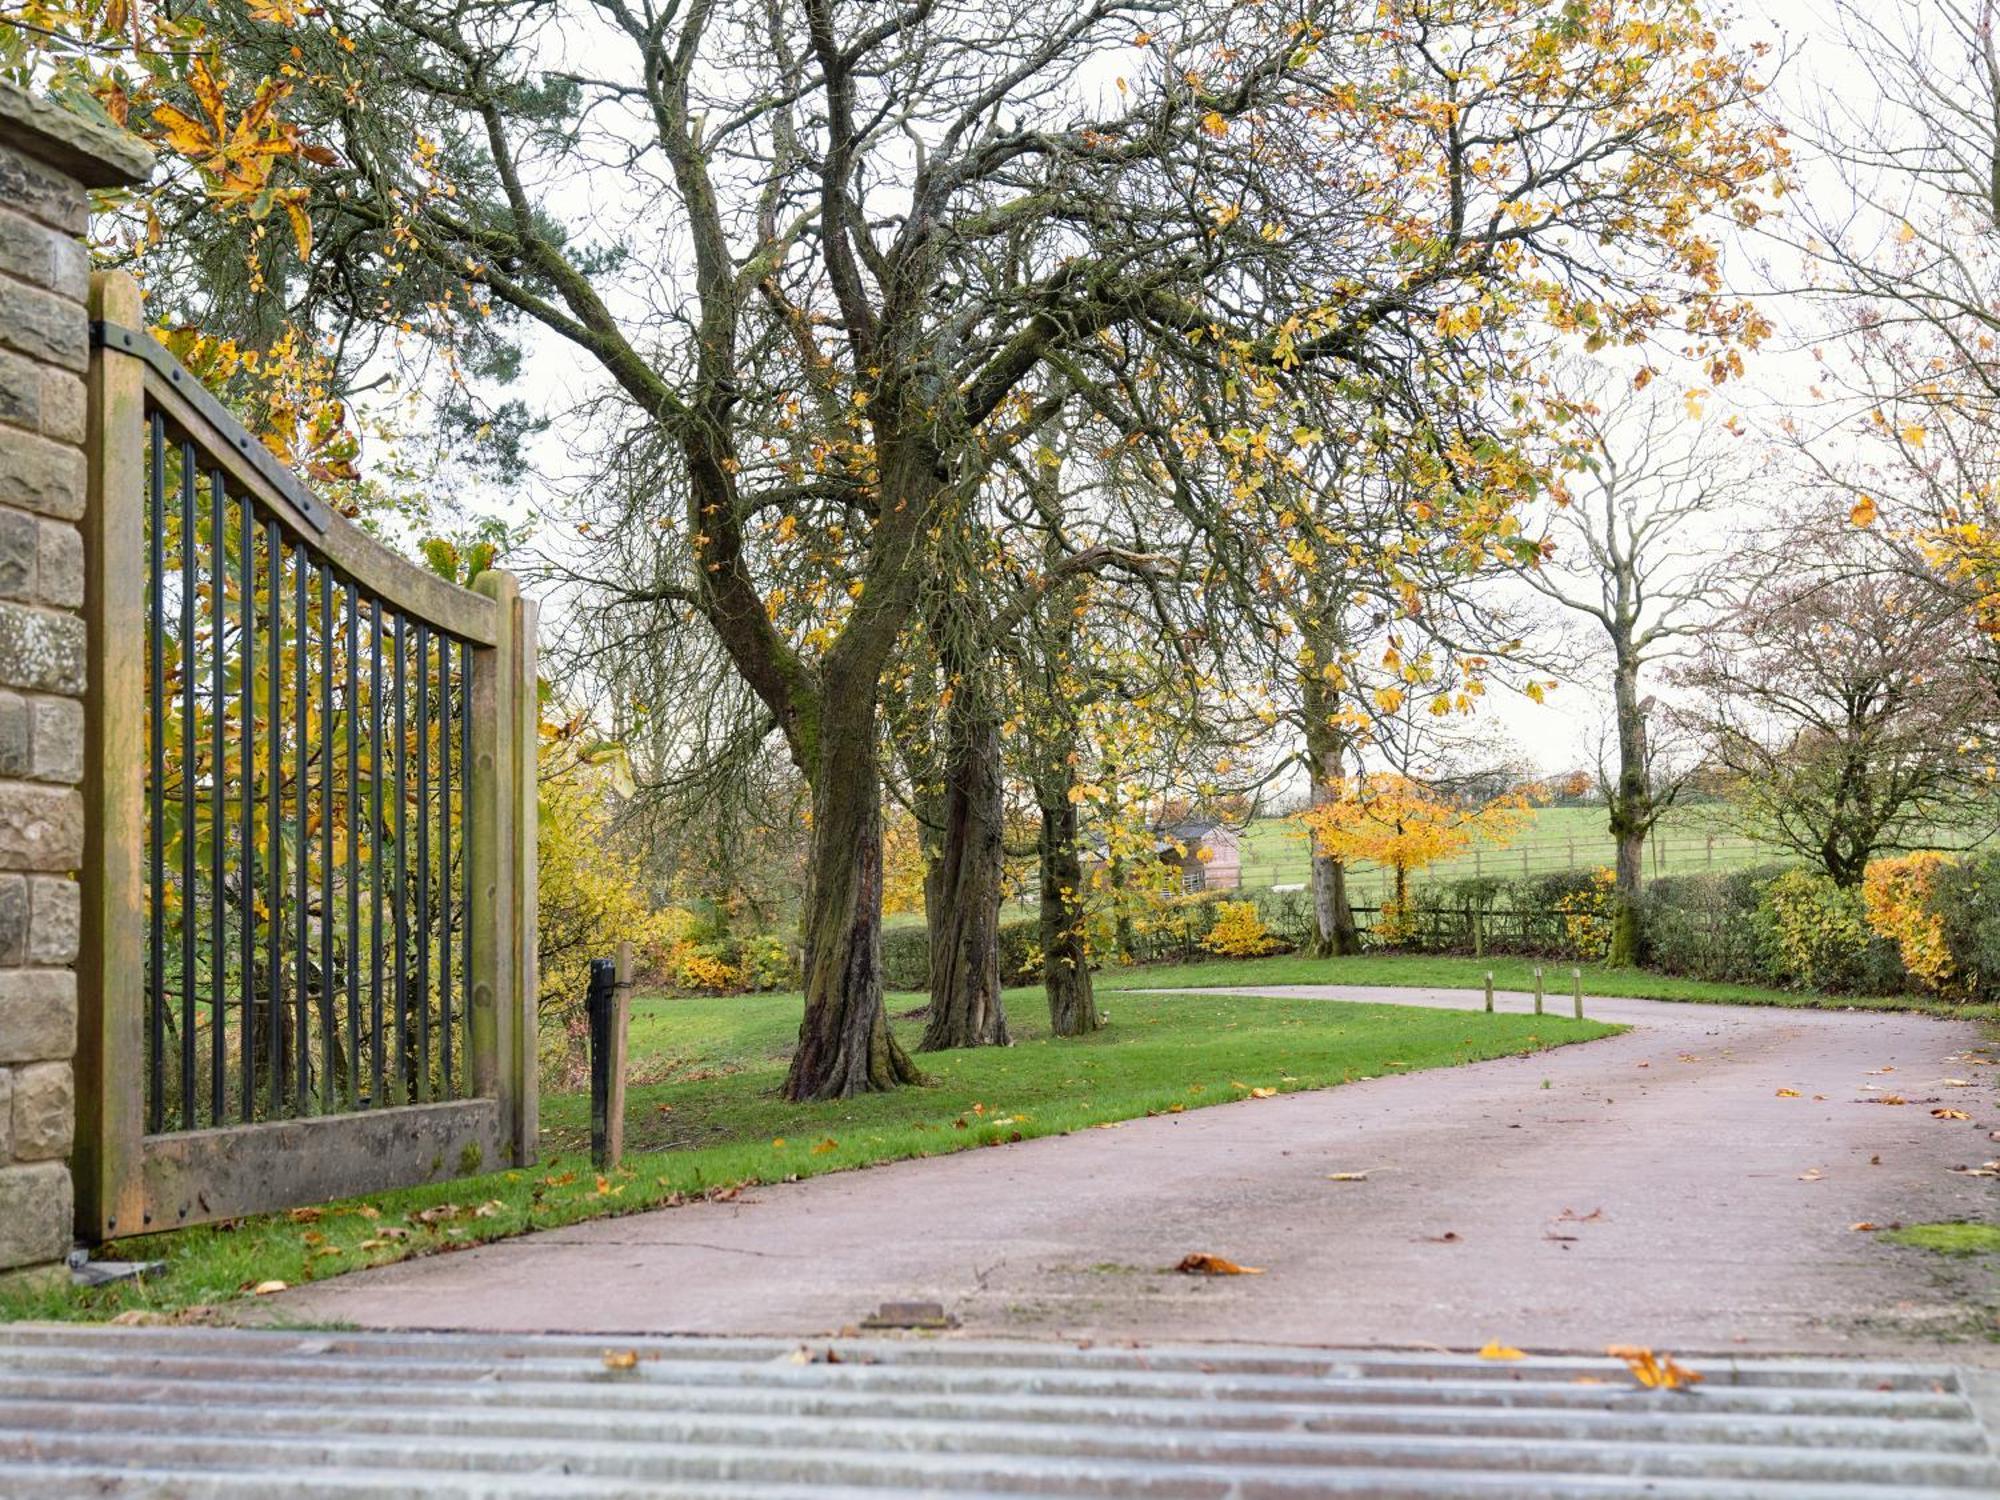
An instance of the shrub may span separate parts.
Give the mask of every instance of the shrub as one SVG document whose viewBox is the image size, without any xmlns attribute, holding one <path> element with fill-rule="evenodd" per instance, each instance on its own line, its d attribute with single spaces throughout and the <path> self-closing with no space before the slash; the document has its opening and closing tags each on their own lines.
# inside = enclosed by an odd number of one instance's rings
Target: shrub
<svg viewBox="0 0 2000 1500">
<path fill-rule="evenodd" d="M 2000 851 L 1954 861 L 1934 872 L 1927 900 L 1939 917 L 1943 938 L 1955 973 L 1958 992 L 1968 998 L 1990 1001 L 2000 1000 Z"/>
<path fill-rule="evenodd" d="M 1870 932 L 1859 890 L 1840 887 L 1821 872 L 1793 868 L 1766 883 L 1757 910 L 1767 957 L 1778 979 L 1829 992 L 1901 987 L 1904 977 L 1893 946 Z"/>
<path fill-rule="evenodd" d="M 1269 934 L 1281 949 L 1299 949 L 1310 945 L 1317 937 L 1317 918 L 1310 889 L 1294 891 L 1260 891 L 1253 898 L 1260 918 Z"/>
<path fill-rule="evenodd" d="M 893 990 L 927 992 L 930 985 L 930 959 L 928 929 L 921 922 L 885 928 L 882 935 L 882 964 L 884 987 Z M 995 931 L 1001 985 L 1012 987 L 1040 982 L 1039 915 L 1003 920 Z"/>
<path fill-rule="evenodd" d="M 1235 900 L 1219 903 L 1213 923 L 1201 941 L 1202 947 L 1221 956 L 1244 958 L 1269 954 L 1281 946 L 1266 930 L 1255 900 Z"/>
<path fill-rule="evenodd" d="M 665 966 L 668 982 L 676 989 L 715 993 L 729 992 L 742 988 L 742 971 L 731 955 L 729 942 L 719 937 L 701 940 L 685 939 L 672 945 L 667 952 Z"/>
<path fill-rule="evenodd" d="M 741 942 L 738 963 L 742 984 L 750 991 L 761 992 L 786 989 L 801 983 L 792 945 L 776 933 L 767 931 L 755 934 Z"/>
<path fill-rule="evenodd" d="M 1726 872 L 1661 877 L 1646 884 L 1639 903 L 1641 950 L 1645 962 L 1668 973 L 1721 982 L 1771 982 L 1776 976 L 1768 963 L 1757 913 L 1764 886 L 1783 871 L 1781 867 L 1767 866 Z"/>
<path fill-rule="evenodd" d="M 887 989 L 906 991 L 927 991 L 929 986 L 929 946 L 927 929 L 921 922 L 884 928 L 881 938 L 883 983 Z"/>
<path fill-rule="evenodd" d="M 1939 874 L 1956 862 L 1938 852 L 1919 852 L 1898 857 L 1873 860 L 1866 867 L 1862 888 L 1865 916 L 1873 933 L 1896 942 L 1904 969 L 1931 989 L 1942 991 L 1950 988 L 1956 971 L 1945 930 L 1945 915 L 1932 897 Z"/>
<path fill-rule="evenodd" d="M 1615 873 L 1607 867 L 1580 873 L 1584 878 L 1567 882 L 1567 888 L 1553 895 L 1550 908 L 1560 914 L 1565 943 L 1575 957 L 1584 960 L 1600 960 L 1609 953 L 1615 924 Z"/>
<path fill-rule="evenodd" d="M 1002 986 L 1018 986 L 1041 982 L 1040 924 L 1038 914 L 1025 917 L 1002 921 L 997 930 L 998 964 Z"/>
</svg>

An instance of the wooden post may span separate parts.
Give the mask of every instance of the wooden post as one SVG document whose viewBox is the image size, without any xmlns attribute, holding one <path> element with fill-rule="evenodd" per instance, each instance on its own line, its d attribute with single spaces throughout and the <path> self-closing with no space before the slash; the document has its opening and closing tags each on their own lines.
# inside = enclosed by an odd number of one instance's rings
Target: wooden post
<svg viewBox="0 0 2000 1500">
<path fill-rule="evenodd" d="M 146 890 L 144 881 L 146 696 L 145 667 L 145 367 L 139 359 L 100 348 L 91 355 L 87 384 L 87 497 L 83 519 L 87 667 L 84 701 L 84 842 L 78 968 L 78 1030 L 75 1072 L 77 1127 L 72 1165 L 78 1229 L 91 1240 L 136 1232 L 143 1227 L 144 1042 Z M 143 329 L 143 300 L 131 276 L 113 271 L 91 278 L 90 318 Z"/>
<path fill-rule="evenodd" d="M 1484 991 L 1485 1011 L 1490 1014 L 1495 1011 L 1494 988 L 1494 978 L 1492 970 L 1487 970 L 1484 977 Z"/>
<path fill-rule="evenodd" d="M 1583 991 L 1580 968 L 1573 966 L 1572 971 L 1575 1018 L 1579 1020 L 1584 1019 L 1583 1002 Z"/>
<path fill-rule="evenodd" d="M 1537 1016 L 1544 1014 L 1544 972 L 1542 966 L 1538 965 L 1534 968 L 1534 1012 Z"/>
<path fill-rule="evenodd" d="M 614 1017 L 611 1032 L 612 1048 L 606 1154 L 610 1166 L 615 1167 L 623 1158 L 630 1011 L 634 984 L 634 950 L 630 941 L 622 941 L 617 945 L 615 961 Z"/>
<path fill-rule="evenodd" d="M 1472 909 L 1472 925 L 1473 953 L 1475 957 L 1483 957 L 1483 910 L 1476 906 Z"/>
<path fill-rule="evenodd" d="M 515 911 L 513 838 L 518 814 L 515 768 L 517 732 L 515 634 L 518 627 L 517 584 L 510 574 L 488 570 L 473 580 L 473 589 L 496 602 L 496 646 L 472 654 L 471 711 L 472 764 L 466 836 L 470 838 L 471 1010 L 467 1023 L 472 1093 L 499 1099 L 504 1139 L 516 1143 L 519 1094 L 514 1071 L 518 1011 L 515 1006 L 518 950 L 510 932 Z"/>
<path fill-rule="evenodd" d="M 515 1022 L 511 1055 L 504 1060 L 514 1084 L 514 1161 L 517 1166 L 531 1165 L 538 1159 L 539 1101 L 538 824 L 539 790 L 540 697 L 538 671 L 538 607 L 534 601 L 518 598 L 514 602 L 515 621 L 512 664 L 515 688 L 512 834 L 510 845 L 515 990 L 512 999 Z M 618 1087 L 622 1104 L 622 1070 Z"/>
</svg>

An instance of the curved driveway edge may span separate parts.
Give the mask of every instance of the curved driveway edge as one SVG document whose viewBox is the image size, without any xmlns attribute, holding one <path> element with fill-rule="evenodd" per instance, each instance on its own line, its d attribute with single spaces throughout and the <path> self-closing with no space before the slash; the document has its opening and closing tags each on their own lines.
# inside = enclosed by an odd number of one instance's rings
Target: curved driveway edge
<svg viewBox="0 0 2000 1500">
<path fill-rule="evenodd" d="M 1541 1053 L 1358 1083 L 752 1190 L 744 1198 L 605 1220 L 352 1275 L 265 1300 L 261 1314 L 384 1327 L 811 1335 L 853 1326 L 884 1301 L 939 1300 L 968 1332 L 1106 1339 L 1267 1341 L 1299 1344 L 1476 1347 L 1493 1337 L 1530 1349 L 1599 1351 L 1613 1341 L 1689 1350 L 1920 1354 L 2000 1364 L 1992 1257 L 1957 1262 L 1892 1244 L 1854 1224 L 1993 1218 L 1997 1181 L 1953 1172 L 1999 1155 L 1995 1057 L 1974 1025 L 1911 1014 L 1815 1011 L 1590 998 L 1586 1013 L 1633 1028 L 1622 1035 Z M 1463 993 L 1282 985 L 1231 992 L 1463 1008 Z M 1260 1276 L 1186 1277 L 1164 1269 L 1200 1250 L 1265 1270 Z M 1970 1121 L 1933 1118 L 1932 1109 L 1964 1110 Z"/>
</svg>

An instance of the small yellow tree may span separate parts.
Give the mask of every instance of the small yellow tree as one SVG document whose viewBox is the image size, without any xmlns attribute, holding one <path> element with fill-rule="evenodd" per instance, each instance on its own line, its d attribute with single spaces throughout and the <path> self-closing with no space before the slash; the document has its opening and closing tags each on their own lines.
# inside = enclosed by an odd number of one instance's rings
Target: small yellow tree
<svg viewBox="0 0 2000 1500">
<path fill-rule="evenodd" d="M 1410 777 L 1394 773 L 1373 773 L 1345 779 L 1337 786 L 1339 795 L 1298 815 L 1322 852 L 1350 864 L 1366 860 L 1394 871 L 1394 897 L 1379 926 L 1385 937 L 1406 935 L 1409 921 L 1408 880 L 1410 874 L 1452 857 L 1478 842 L 1505 845 L 1526 825 L 1531 810 L 1526 796 L 1514 791 L 1484 803 L 1469 803 L 1443 794 Z"/>
</svg>

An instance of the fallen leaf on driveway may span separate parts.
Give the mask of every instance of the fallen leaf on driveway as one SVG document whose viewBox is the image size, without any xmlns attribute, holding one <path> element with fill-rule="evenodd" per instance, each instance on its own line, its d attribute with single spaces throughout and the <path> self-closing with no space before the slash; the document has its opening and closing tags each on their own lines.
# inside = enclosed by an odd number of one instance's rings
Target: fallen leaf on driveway
<svg viewBox="0 0 2000 1500">
<path fill-rule="evenodd" d="M 1188 1254 L 1173 1269 L 1180 1273 L 1194 1275 L 1228 1276 L 1265 1274 L 1262 1268 L 1243 1266 L 1218 1255 L 1202 1252 Z"/>
<path fill-rule="evenodd" d="M 1798 1180 L 1807 1182 L 1823 1180 L 1824 1174 L 1819 1168 L 1815 1167 L 1799 1175 Z"/>
<path fill-rule="evenodd" d="M 1886 1066 L 1875 1069 L 1869 1070 L 1871 1075 L 1886 1075 L 1895 1071 L 1894 1066 Z"/>
<path fill-rule="evenodd" d="M 1955 1167 L 1948 1170 L 1955 1174 L 1979 1177 L 2000 1177 L 2000 1160 L 1986 1162 L 1979 1167 Z"/>
<path fill-rule="evenodd" d="M 1607 1348 L 1607 1354 L 1623 1360 L 1641 1385 L 1653 1389 L 1671 1389 L 1689 1387 L 1703 1379 L 1699 1373 L 1677 1364 L 1666 1354 L 1655 1355 L 1650 1349 L 1638 1346 L 1613 1345 Z"/>
<path fill-rule="evenodd" d="M 628 1349 L 620 1351 L 606 1351 L 601 1358 L 605 1369 L 619 1371 L 635 1369 L 639 1357 L 635 1350 Z"/>
<path fill-rule="evenodd" d="M 1272 1087 L 1259 1087 L 1249 1090 L 1250 1097 L 1254 1099 L 1262 1099 L 1275 1096 L 1278 1091 Z"/>
<path fill-rule="evenodd" d="M 1525 1358 L 1524 1351 L 1493 1339 L 1478 1351 L 1478 1357 L 1491 1360 L 1513 1360 Z"/>
<path fill-rule="evenodd" d="M 1952 1108 L 1941 1107 L 1932 1109 L 1930 1113 L 1935 1118 L 1950 1120 L 1967 1120 L 1971 1117 L 1967 1112 Z"/>
<path fill-rule="evenodd" d="M 1871 1232 L 1879 1230 L 1882 1226 L 1872 1221 L 1860 1221 L 1850 1225 L 1850 1231 L 1857 1232 Z"/>
<path fill-rule="evenodd" d="M 1860 1101 L 1879 1105 L 1894 1106 L 1901 1106 L 1906 1105 L 1908 1101 L 1903 1097 L 1897 1094 L 1887 1093 L 1874 1098 Z"/>
<path fill-rule="evenodd" d="M 268 1280 L 257 1283 L 251 1290 L 253 1295 L 261 1296 L 274 1294 L 287 1290 L 287 1283 L 281 1280 Z"/>
<path fill-rule="evenodd" d="M 1797 1098 L 1801 1097 L 1799 1090 L 1788 1088 L 1779 1088 L 1776 1092 L 1776 1097 L 1783 1098 Z"/>
<path fill-rule="evenodd" d="M 1436 1243 L 1457 1243 L 1460 1237 L 1453 1231 L 1446 1231 L 1440 1235 L 1423 1237 L 1424 1241 Z"/>
<path fill-rule="evenodd" d="M 1368 1171 L 1358 1171 L 1338 1172 L 1327 1174 L 1327 1180 L 1338 1182 L 1363 1182 L 1368 1180 Z"/>
<path fill-rule="evenodd" d="M 1578 1214 L 1574 1209 L 1566 1207 L 1556 1218 L 1556 1222 L 1572 1222 L 1576 1223 L 1595 1222 L 1604 1218 L 1604 1212 L 1600 1205 L 1587 1214 Z"/>
</svg>

